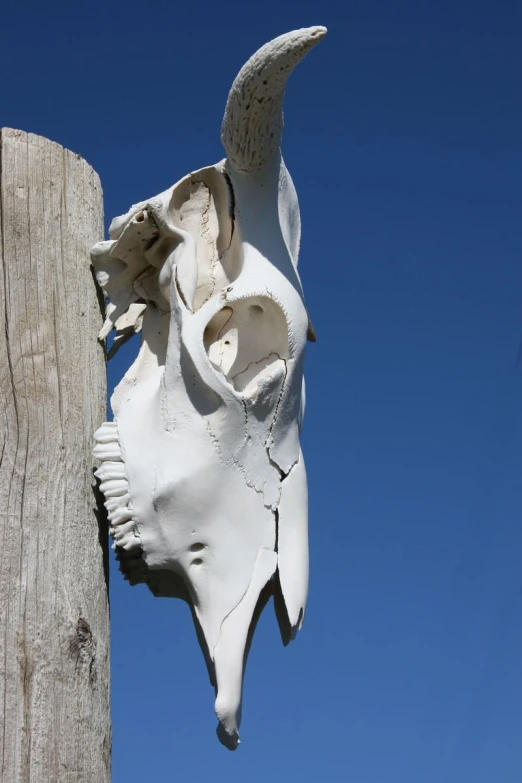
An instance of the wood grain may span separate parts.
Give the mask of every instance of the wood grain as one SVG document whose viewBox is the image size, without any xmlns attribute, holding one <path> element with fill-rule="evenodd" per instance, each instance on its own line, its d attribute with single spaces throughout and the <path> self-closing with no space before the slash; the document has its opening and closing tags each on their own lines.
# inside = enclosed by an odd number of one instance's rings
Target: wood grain
<svg viewBox="0 0 522 783">
<path fill-rule="evenodd" d="M 44 138 L 5 128 L 1 132 L 0 237 L 0 297 L 5 325 L 0 329 L 0 658 L 0 779 L 6 783 L 105 783 L 110 780 L 109 649 L 106 530 L 93 487 L 92 434 L 105 419 L 106 395 L 104 349 L 96 342 L 102 319 L 90 268 L 89 249 L 103 236 L 102 197 L 98 176 L 81 157 Z"/>
</svg>

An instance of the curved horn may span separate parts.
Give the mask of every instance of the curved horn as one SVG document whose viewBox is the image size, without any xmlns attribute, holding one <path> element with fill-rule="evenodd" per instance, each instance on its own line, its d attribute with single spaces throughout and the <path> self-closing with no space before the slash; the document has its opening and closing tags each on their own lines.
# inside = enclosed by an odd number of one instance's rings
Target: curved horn
<svg viewBox="0 0 522 783">
<path fill-rule="evenodd" d="M 241 171 L 261 170 L 280 148 L 283 123 L 283 100 L 287 80 L 296 65 L 326 35 L 326 27 L 315 26 L 290 32 L 272 40 L 256 52 L 242 68 L 234 81 L 230 91 L 223 119 L 221 138 L 229 159 L 235 169 Z"/>
</svg>

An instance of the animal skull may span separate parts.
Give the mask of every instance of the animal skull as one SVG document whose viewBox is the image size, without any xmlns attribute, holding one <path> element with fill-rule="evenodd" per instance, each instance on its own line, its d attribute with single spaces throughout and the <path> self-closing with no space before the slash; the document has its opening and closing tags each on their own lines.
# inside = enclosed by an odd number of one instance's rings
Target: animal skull
<svg viewBox="0 0 522 783">
<path fill-rule="evenodd" d="M 181 597 L 189 603 L 215 691 L 219 738 L 231 750 L 237 746 L 244 664 L 256 618 L 272 593 L 285 645 L 303 622 L 308 582 L 307 495 L 305 467 L 298 440 L 304 406 L 303 361 L 306 338 L 314 339 L 297 270 L 301 220 L 295 190 L 280 153 L 285 83 L 294 67 L 327 32 L 320 26 L 287 33 L 262 47 L 243 67 L 232 86 L 223 120 L 222 139 L 228 157 L 215 165 L 189 174 L 164 193 L 133 206 L 127 214 L 112 221 L 109 241 L 98 243 L 91 252 L 97 279 L 109 301 L 101 339 L 116 330 L 111 355 L 131 335 L 141 330 L 142 340 L 138 357 L 115 390 L 111 402 L 115 419 L 97 430 L 94 454 L 102 462 L 97 472 L 106 501 L 114 544 L 125 574 L 131 583 L 146 582 L 155 595 Z"/>
</svg>

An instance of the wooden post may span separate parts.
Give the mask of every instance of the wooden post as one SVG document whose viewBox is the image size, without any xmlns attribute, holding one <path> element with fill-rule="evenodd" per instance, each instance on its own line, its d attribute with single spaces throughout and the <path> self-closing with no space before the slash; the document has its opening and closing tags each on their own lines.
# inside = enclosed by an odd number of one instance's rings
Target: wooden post
<svg viewBox="0 0 522 783">
<path fill-rule="evenodd" d="M 5 128 L 1 131 L 0 238 L 0 300 L 4 322 L 0 329 L 0 596 L 0 724 L 0 780 L 6 783 L 106 783 L 110 780 L 109 647 L 106 534 L 104 516 L 98 513 L 91 454 L 93 433 L 106 417 L 106 390 L 104 350 L 96 341 L 102 318 L 90 268 L 89 249 L 103 237 L 102 196 L 98 176 L 81 157 L 44 138 Z"/>
</svg>

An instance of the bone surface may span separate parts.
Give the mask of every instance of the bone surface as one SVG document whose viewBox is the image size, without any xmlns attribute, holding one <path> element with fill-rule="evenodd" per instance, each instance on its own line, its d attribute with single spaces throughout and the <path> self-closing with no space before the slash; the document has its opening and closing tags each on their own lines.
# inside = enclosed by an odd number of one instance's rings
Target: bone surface
<svg viewBox="0 0 522 783">
<path fill-rule="evenodd" d="M 137 204 L 111 224 L 109 241 L 99 242 L 91 253 L 96 276 L 107 298 L 107 318 L 100 337 L 116 330 L 110 356 L 135 333 L 142 332 L 139 354 L 115 390 L 111 401 L 114 417 L 96 432 L 94 453 L 101 463 L 97 472 L 122 570 L 132 585 L 144 581 L 155 595 L 183 598 L 190 606 L 216 697 L 219 739 L 231 750 L 238 745 L 244 665 L 257 617 L 269 597 L 273 595 L 284 644 L 291 640 L 303 623 L 308 585 L 307 485 L 299 434 L 304 408 L 303 362 L 307 335 L 315 337 L 306 309 L 297 268 L 300 239 L 300 218 L 296 192 L 280 153 L 285 84 L 293 68 L 327 33 L 322 26 L 288 32 L 263 46 L 242 68 L 232 86 L 223 118 L 222 139 L 228 157 L 218 163 L 188 174 L 165 192 Z"/>
</svg>

